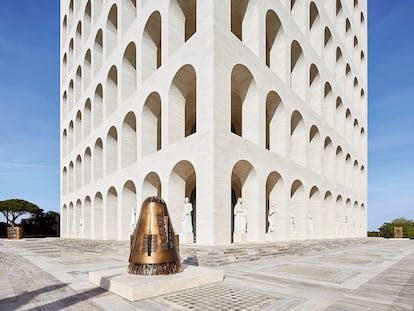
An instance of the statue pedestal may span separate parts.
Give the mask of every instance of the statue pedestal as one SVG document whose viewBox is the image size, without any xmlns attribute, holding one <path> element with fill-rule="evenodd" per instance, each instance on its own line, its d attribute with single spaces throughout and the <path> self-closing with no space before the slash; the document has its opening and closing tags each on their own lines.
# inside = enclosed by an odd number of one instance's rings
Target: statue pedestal
<svg viewBox="0 0 414 311">
<path fill-rule="evenodd" d="M 271 242 L 276 240 L 276 236 L 275 232 L 268 232 L 267 234 L 266 232 L 265 239 L 267 242 Z"/>
<path fill-rule="evenodd" d="M 247 233 L 243 232 L 237 232 L 233 233 L 233 242 L 236 243 L 245 243 L 247 240 Z"/>
<path fill-rule="evenodd" d="M 180 238 L 180 244 L 193 244 L 194 242 L 194 240 L 193 233 L 180 233 L 179 238 L 180 236 L 179 240 Z"/>
</svg>

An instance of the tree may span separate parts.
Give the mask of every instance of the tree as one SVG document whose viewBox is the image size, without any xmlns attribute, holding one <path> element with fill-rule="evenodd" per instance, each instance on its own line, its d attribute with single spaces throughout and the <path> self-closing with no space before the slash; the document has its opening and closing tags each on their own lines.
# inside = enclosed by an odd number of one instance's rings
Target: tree
<svg viewBox="0 0 414 311">
<path fill-rule="evenodd" d="M 379 229 L 378 227 L 379 232 L 379 236 L 387 238 L 391 238 L 394 237 L 394 227 L 402 227 L 403 229 L 403 237 L 410 238 L 414 238 L 414 221 L 409 219 L 402 218 L 399 218 L 392 220 L 391 223 L 385 222 Z"/>
<path fill-rule="evenodd" d="M 28 218 L 22 220 L 20 224 L 24 232 L 25 236 L 59 236 L 59 221 L 60 217 L 59 213 L 53 211 L 49 211 L 45 213 L 41 208 L 36 213 L 32 213 L 32 216 Z"/>
<path fill-rule="evenodd" d="M 30 202 L 24 200 L 18 199 L 10 199 L 6 200 L 0 201 L 0 211 L 6 219 L 8 225 L 16 226 L 16 222 L 19 217 L 27 213 L 35 214 L 39 210 L 38 206 Z"/>
</svg>

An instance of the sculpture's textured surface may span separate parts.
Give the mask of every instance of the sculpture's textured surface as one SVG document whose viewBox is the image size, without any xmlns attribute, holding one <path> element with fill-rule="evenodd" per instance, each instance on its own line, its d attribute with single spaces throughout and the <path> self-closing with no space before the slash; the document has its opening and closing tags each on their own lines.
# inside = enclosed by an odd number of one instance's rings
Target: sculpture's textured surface
<svg viewBox="0 0 414 311">
<path fill-rule="evenodd" d="M 174 274 L 182 271 L 181 267 L 180 258 L 177 248 L 177 243 L 172 225 L 165 202 L 160 197 L 149 197 L 143 202 L 138 222 L 131 238 L 131 250 L 129 260 L 129 265 L 128 272 L 132 274 L 149 275 L 157 275 Z"/>
</svg>

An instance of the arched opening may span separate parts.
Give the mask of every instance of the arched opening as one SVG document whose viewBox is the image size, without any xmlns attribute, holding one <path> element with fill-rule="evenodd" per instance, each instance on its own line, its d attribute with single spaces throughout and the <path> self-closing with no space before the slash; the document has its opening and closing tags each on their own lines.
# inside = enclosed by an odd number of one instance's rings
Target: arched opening
<svg viewBox="0 0 414 311">
<path fill-rule="evenodd" d="M 64 237 L 68 237 L 69 233 L 68 218 L 68 209 L 66 205 L 67 204 L 64 204 L 61 211 L 62 214 L 61 215 L 60 225 L 61 229 L 61 236 Z"/>
<path fill-rule="evenodd" d="M 353 168 L 352 185 L 352 190 L 356 192 L 359 192 L 360 190 L 360 186 L 359 169 L 359 164 L 357 160 L 356 161 L 355 159 Z"/>
<path fill-rule="evenodd" d="M 93 112 L 94 118 L 94 127 L 95 129 L 102 123 L 103 119 L 103 89 L 101 84 L 98 84 L 95 91 L 94 98 Z"/>
<path fill-rule="evenodd" d="M 364 165 L 362 165 L 361 168 L 360 172 L 361 172 L 360 176 L 361 180 L 360 183 L 361 187 L 360 188 L 363 195 L 364 196 L 366 196 L 367 192 L 366 187 L 366 174 Z"/>
<path fill-rule="evenodd" d="M 169 55 L 171 55 L 177 51 L 196 31 L 196 0 L 188 0 L 184 1 L 180 0 L 174 0 L 170 1 L 169 14 L 169 48 Z"/>
<path fill-rule="evenodd" d="M 241 41 L 256 55 L 258 55 L 258 34 L 257 32 L 259 20 L 258 9 L 258 5 L 256 1 L 240 0 L 231 0 L 231 32 Z"/>
<path fill-rule="evenodd" d="M 343 37 L 344 32 L 345 34 L 345 27 L 344 29 L 345 23 L 344 25 L 343 18 L 344 12 L 341 1 L 339 0 L 337 0 L 336 3 L 336 17 L 335 22 L 336 20 L 336 25 L 337 33 L 341 36 L 341 40 Z"/>
<path fill-rule="evenodd" d="M 102 240 L 103 238 L 103 200 L 102 195 L 99 191 L 95 196 L 94 200 L 93 213 L 93 217 L 92 228 L 93 238 L 95 239 Z"/>
<path fill-rule="evenodd" d="M 84 159 L 83 178 L 84 185 L 86 185 L 90 184 L 92 175 L 92 168 L 91 151 L 89 147 L 85 150 Z"/>
<path fill-rule="evenodd" d="M 363 51 L 361 51 L 360 56 L 360 73 L 362 80 L 362 81 L 366 81 L 366 63 L 365 56 Z"/>
<path fill-rule="evenodd" d="M 321 174 L 322 170 L 322 141 L 321 136 L 318 129 L 314 124 L 310 129 L 309 136 L 308 159 L 308 165 L 309 169 L 310 169 L 316 173 Z"/>
<path fill-rule="evenodd" d="M 134 112 L 130 112 L 125 116 L 122 127 L 121 154 L 121 167 L 123 168 L 129 166 L 137 161 L 137 143 L 136 122 L 136 118 Z"/>
<path fill-rule="evenodd" d="M 169 180 L 168 203 L 170 215 L 176 232 L 181 232 L 184 239 L 183 243 L 192 243 L 196 241 L 197 233 L 197 221 L 199 218 L 197 217 L 196 200 L 196 173 L 194 167 L 189 161 L 183 160 L 175 165 L 170 175 Z M 182 219 L 184 211 L 185 198 L 189 198 L 190 202 L 192 205 L 191 219 L 193 232 L 184 232 L 182 224 L 179 220 Z"/>
<path fill-rule="evenodd" d="M 121 26 L 122 34 L 123 35 L 126 33 L 136 18 L 136 0 L 127 0 L 125 1 L 121 1 L 121 5 L 122 14 L 121 18 L 122 22 Z"/>
<path fill-rule="evenodd" d="M 357 119 L 355 119 L 353 125 L 353 135 L 352 144 L 355 149 L 359 152 L 360 140 L 360 131 L 359 124 Z"/>
<path fill-rule="evenodd" d="M 342 237 L 350 237 L 351 233 L 352 225 L 352 211 L 351 200 L 348 198 L 346 201 L 345 205 L 344 220 L 344 236 Z"/>
<path fill-rule="evenodd" d="M 321 114 L 322 92 L 323 92 L 322 83 L 318 68 L 317 68 L 315 64 L 311 64 L 309 72 L 309 99 L 310 105 L 313 110 L 319 114 Z"/>
<path fill-rule="evenodd" d="M 83 90 L 85 91 L 88 87 L 90 85 L 91 79 L 91 51 L 92 50 L 88 49 L 85 55 L 84 62 L 84 73 Z"/>
<path fill-rule="evenodd" d="M 106 103 L 105 107 L 106 111 L 106 116 L 108 116 L 114 112 L 117 108 L 118 102 L 117 104 L 118 98 L 118 77 L 117 70 L 116 66 L 112 66 L 108 73 L 106 81 L 106 94 L 105 99 Z"/>
<path fill-rule="evenodd" d="M 72 67 L 74 63 L 74 42 L 73 37 L 70 41 L 69 45 L 68 58 L 68 69 L 69 71 L 72 70 Z"/>
<path fill-rule="evenodd" d="M 106 143 L 106 174 L 108 175 L 114 173 L 117 169 L 117 165 L 118 159 L 117 152 L 118 136 L 117 131 L 115 127 L 111 127 L 109 131 L 108 131 Z"/>
<path fill-rule="evenodd" d="M 297 41 L 293 41 L 291 45 L 291 69 L 290 74 L 291 72 L 290 81 L 291 89 L 303 100 L 305 100 L 306 94 L 306 85 L 307 87 L 306 79 L 307 75 L 306 74 L 306 69 L 305 58 L 302 49 L 300 45 Z"/>
<path fill-rule="evenodd" d="M 291 127 L 290 136 L 290 152 L 291 160 L 302 166 L 306 166 L 306 146 L 307 138 L 304 121 L 301 114 L 297 111 L 294 111 L 291 116 L 290 129 Z"/>
<path fill-rule="evenodd" d="M 291 232 L 290 237 L 293 239 L 304 239 L 306 236 L 306 230 L 307 226 L 306 219 L 306 210 L 305 199 L 306 201 L 305 191 L 304 187 L 301 181 L 296 180 L 292 183 L 291 190 L 290 202 L 291 210 L 290 216 L 291 222 Z"/>
<path fill-rule="evenodd" d="M 142 81 L 144 81 L 154 72 L 161 66 L 162 57 L 161 44 L 161 16 L 159 12 L 155 10 L 148 19 L 146 24 L 144 30 L 142 38 Z"/>
<path fill-rule="evenodd" d="M 118 197 L 116 189 L 112 186 L 107 192 L 105 208 L 104 219 L 105 228 L 104 229 L 104 239 L 109 240 L 113 240 L 117 239 L 118 225 Z"/>
<path fill-rule="evenodd" d="M 196 73 L 192 65 L 183 65 L 175 75 L 170 87 L 169 94 L 168 114 L 169 134 L 169 144 L 173 143 L 196 132 Z"/>
<path fill-rule="evenodd" d="M 231 242 L 237 243 L 255 240 L 257 235 L 258 236 L 265 231 L 265 209 L 258 208 L 257 202 L 259 195 L 259 191 L 256 171 L 254 168 L 248 161 L 240 160 L 234 165 L 231 176 L 231 183 L 232 201 L 230 214 L 231 218 Z"/>
<path fill-rule="evenodd" d="M 335 222 L 335 217 L 333 202 L 333 197 L 331 193 L 332 192 L 327 191 L 324 196 L 323 209 L 321 213 L 321 232 L 323 232 L 322 237 L 325 238 L 331 238 L 335 237 L 335 226 L 334 228 Z"/>
<path fill-rule="evenodd" d="M 82 49 L 82 25 L 80 21 L 79 21 L 77 25 L 75 37 L 75 45 L 76 49 L 75 52 L 76 58 L 77 58 L 79 54 Z"/>
<path fill-rule="evenodd" d="M 75 189 L 77 190 L 81 188 L 82 184 L 82 160 L 80 155 L 78 155 L 76 159 L 75 166 Z"/>
<path fill-rule="evenodd" d="M 62 60 L 62 64 L 61 75 L 62 79 L 61 79 L 62 81 L 61 82 L 62 84 L 66 81 L 68 69 L 67 60 L 67 54 L 65 53 Z"/>
<path fill-rule="evenodd" d="M 142 131 L 141 129 L 142 137 L 141 152 L 143 157 L 157 151 L 161 149 L 161 100 L 159 94 L 156 92 L 152 92 L 147 98 L 144 104 L 142 115 Z"/>
<path fill-rule="evenodd" d="M 64 158 L 67 154 L 67 146 L 68 142 L 67 131 L 65 128 L 62 135 L 62 144 L 61 142 L 62 154 Z"/>
<path fill-rule="evenodd" d="M 287 73 L 286 60 L 286 40 L 282 25 L 279 18 L 276 13 L 272 10 L 268 10 L 266 14 L 266 65 L 272 69 L 281 80 L 285 82 Z"/>
<path fill-rule="evenodd" d="M 283 156 L 287 155 L 286 154 L 287 142 L 287 131 L 286 112 L 283 104 L 279 95 L 276 92 L 272 91 L 267 94 L 266 100 L 266 148 Z"/>
<path fill-rule="evenodd" d="M 238 64 L 233 68 L 231 76 L 231 131 L 236 134 L 255 143 L 259 143 L 259 110 L 258 97 L 256 83 L 250 71 L 245 66 Z"/>
<path fill-rule="evenodd" d="M 68 153 L 71 153 L 74 147 L 74 125 L 73 121 L 70 121 L 69 125 L 68 136 Z"/>
<path fill-rule="evenodd" d="M 93 163 L 94 161 L 94 181 L 96 181 L 103 177 L 103 145 L 102 141 L 99 137 L 96 141 L 93 154 L 94 158 Z"/>
<path fill-rule="evenodd" d="M 84 22 L 84 31 L 83 42 L 85 43 L 89 37 L 90 36 L 91 28 L 91 1 L 89 0 L 88 1 L 85 7 L 83 22 Z"/>
<path fill-rule="evenodd" d="M 309 196 L 309 207 L 306 216 L 307 220 L 306 225 L 306 237 L 309 239 L 320 238 L 321 234 L 321 207 L 322 203 L 319 189 L 315 185 L 311 189 Z"/>
<path fill-rule="evenodd" d="M 347 109 L 345 115 L 345 138 L 348 143 L 348 144 L 352 145 L 352 138 L 353 126 L 352 115 L 349 109 Z"/>
<path fill-rule="evenodd" d="M 68 180 L 67 168 L 65 167 L 63 168 L 61 184 L 62 186 L 62 195 L 66 195 L 67 193 L 68 182 L 67 178 Z"/>
<path fill-rule="evenodd" d="M 321 24 L 319 12 L 317 7 L 313 1 L 312 1 L 309 6 L 309 38 L 312 45 L 314 49 L 317 53 L 320 57 L 321 56 L 322 46 L 322 26 Z"/>
<path fill-rule="evenodd" d="M 354 76 L 353 91 L 352 96 L 353 94 L 352 101 L 354 106 L 358 108 L 359 108 L 360 98 L 360 91 L 358 79 L 355 77 Z"/>
<path fill-rule="evenodd" d="M 345 162 L 345 186 L 349 188 L 352 188 L 352 175 L 353 177 L 352 170 L 352 159 L 349 153 L 346 155 Z"/>
<path fill-rule="evenodd" d="M 87 239 L 91 239 L 92 237 L 92 209 L 91 200 L 89 196 L 87 196 L 84 201 L 83 223 L 82 225 L 83 231 L 83 238 Z"/>
<path fill-rule="evenodd" d="M 334 73 L 334 67 L 335 55 L 335 51 L 333 43 L 332 34 L 329 28 L 325 26 L 324 33 L 324 41 L 323 58 L 328 69 L 333 73 Z"/>
<path fill-rule="evenodd" d="M 69 193 L 73 192 L 74 188 L 74 165 L 72 161 L 71 161 L 69 165 L 68 176 L 68 191 Z"/>
<path fill-rule="evenodd" d="M 67 37 L 67 30 L 68 32 L 67 25 L 67 15 L 65 15 L 62 22 L 62 32 L 61 30 L 62 38 L 62 43 L 61 41 L 62 46 L 66 43 Z"/>
<path fill-rule="evenodd" d="M 71 201 L 69 205 L 68 216 L 68 237 L 70 238 L 74 238 L 75 236 L 76 225 L 75 221 L 75 210 L 74 206 L 72 202 Z"/>
<path fill-rule="evenodd" d="M 335 126 L 336 130 L 339 135 L 344 136 L 345 129 L 344 106 L 340 97 L 337 97 L 336 102 L 335 124 Z"/>
<path fill-rule="evenodd" d="M 125 240 L 129 240 L 130 235 L 133 233 L 137 220 L 138 214 L 138 210 L 136 192 L 136 188 L 134 182 L 129 180 L 123 185 L 122 196 L 122 200 L 121 205 L 119 222 L 120 234 L 120 239 Z"/>
<path fill-rule="evenodd" d="M 350 65 L 347 63 L 345 67 L 345 91 L 344 89 L 347 98 L 351 101 L 353 97 L 353 84 L 354 80 L 352 78 L 352 73 Z"/>
<path fill-rule="evenodd" d="M 350 237 L 356 237 L 358 236 L 359 224 L 359 208 L 358 201 L 355 201 L 351 212 L 350 233 Z"/>
<path fill-rule="evenodd" d="M 159 177 L 157 173 L 153 172 L 151 172 L 146 175 L 142 187 L 142 198 L 143 200 L 148 197 L 153 196 L 157 196 L 161 197 L 161 182 Z"/>
<path fill-rule="evenodd" d="M 136 46 L 132 41 L 127 47 L 124 53 L 122 61 L 121 74 L 122 79 L 121 83 L 122 89 L 121 88 L 122 96 L 122 102 L 124 103 L 135 91 L 137 86 L 136 85 Z M 129 0 L 126 2 L 130 2 Z"/>
<path fill-rule="evenodd" d="M 265 231 L 268 235 L 268 239 L 272 241 L 286 239 L 286 224 L 287 220 L 286 209 L 286 203 L 285 188 L 283 179 L 279 173 L 275 172 L 271 172 L 268 176 L 266 182 L 266 196 Z"/>
<path fill-rule="evenodd" d="M 339 145 L 336 150 L 336 182 L 343 185 L 344 183 L 345 174 L 344 173 L 344 166 L 345 162 L 344 159 L 344 155 L 341 147 Z"/>
<path fill-rule="evenodd" d="M 82 114 L 80 110 L 77 113 L 75 123 L 75 129 L 74 127 L 75 133 L 75 144 L 76 146 L 80 144 L 82 140 Z"/>
<path fill-rule="evenodd" d="M 68 98 L 69 108 L 68 112 L 71 112 L 74 106 L 74 81 L 72 80 L 71 79 L 69 83 Z"/>
<path fill-rule="evenodd" d="M 324 144 L 323 163 L 323 175 L 327 178 L 333 180 L 335 179 L 335 157 L 336 157 L 334 148 L 331 140 L 330 137 L 326 137 Z"/>
<path fill-rule="evenodd" d="M 101 29 L 99 29 L 96 35 L 94 43 L 93 59 L 94 75 L 95 75 L 95 77 L 102 67 L 103 59 L 103 33 Z"/>
<path fill-rule="evenodd" d="M 75 206 L 75 212 L 74 223 L 75 227 L 74 232 L 74 237 L 77 238 L 83 238 L 84 233 L 83 230 L 83 223 L 82 206 L 81 201 L 78 199 Z"/>
<path fill-rule="evenodd" d="M 324 120 L 326 120 L 331 127 L 334 128 L 335 118 L 335 106 L 333 92 L 331 86 L 327 81 L 324 86 L 324 97 L 322 107 L 322 113 Z"/>
<path fill-rule="evenodd" d="M 336 53 L 336 58 L 335 75 L 336 79 L 341 86 L 344 87 L 345 85 L 345 63 L 341 49 L 338 47 L 337 46 Z"/>
<path fill-rule="evenodd" d="M 345 44 L 348 51 L 349 55 L 352 55 L 353 41 L 351 24 L 349 19 L 347 18 L 346 17 L 345 24 Z"/>
<path fill-rule="evenodd" d="M 336 211 L 335 233 L 336 238 L 344 237 L 345 227 L 345 214 L 342 196 L 338 195 L 336 201 L 335 211 Z"/>
<path fill-rule="evenodd" d="M 306 12 L 306 1 L 302 0 L 290 0 L 291 8 L 291 16 L 299 28 L 302 33 L 305 34 L 306 32 L 307 19 Z"/>
<path fill-rule="evenodd" d="M 67 93 L 65 90 L 62 97 L 62 106 L 61 110 L 62 116 L 62 121 L 65 120 L 68 112 L 68 102 Z"/>
<path fill-rule="evenodd" d="M 90 135 L 91 131 L 92 121 L 91 102 L 89 98 L 88 98 L 85 103 L 83 113 L 84 116 L 83 121 L 83 138 L 84 140 Z"/>
<path fill-rule="evenodd" d="M 118 18 L 118 14 L 117 5 L 113 4 L 110 10 L 107 18 L 106 27 L 106 43 L 105 41 L 106 47 L 106 58 L 108 58 L 117 44 Z"/>
</svg>

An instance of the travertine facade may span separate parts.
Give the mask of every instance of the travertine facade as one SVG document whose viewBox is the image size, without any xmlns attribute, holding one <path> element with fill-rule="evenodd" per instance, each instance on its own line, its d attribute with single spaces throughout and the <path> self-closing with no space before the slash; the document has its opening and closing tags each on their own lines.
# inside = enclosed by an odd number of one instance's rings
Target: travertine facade
<svg viewBox="0 0 414 311">
<path fill-rule="evenodd" d="M 149 195 L 161 195 L 167 203 L 176 230 L 180 233 L 184 199 L 188 196 L 193 204 L 194 243 L 207 245 L 301 239 L 356 237 L 366 235 L 367 171 L 367 0 L 141 0 L 61 0 L 61 232 L 63 237 L 102 239 L 128 239 L 142 201 Z M 233 234 L 233 207 L 239 196 L 246 211 L 247 232 Z M 272 231 L 268 229 L 269 208 L 273 217 Z"/>
</svg>

